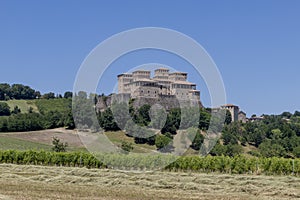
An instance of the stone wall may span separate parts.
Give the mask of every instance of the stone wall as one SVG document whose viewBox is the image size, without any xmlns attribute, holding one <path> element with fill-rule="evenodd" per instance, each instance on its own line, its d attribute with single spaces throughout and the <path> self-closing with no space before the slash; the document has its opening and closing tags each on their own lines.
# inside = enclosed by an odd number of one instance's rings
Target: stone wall
<svg viewBox="0 0 300 200">
<path fill-rule="evenodd" d="M 156 104 L 160 105 L 167 111 L 173 108 L 181 108 L 189 106 L 194 106 L 203 107 L 200 101 L 194 101 L 184 100 L 186 101 L 179 100 L 173 95 L 159 95 L 159 97 L 157 98 L 142 97 L 136 98 L 134 99 L 133 104 L 134 108 L 138 108 L 146 104 L 152 106 Z M 114 94 L 105 97 L 99 96 L 98 101 L 96 105 L 96 110 L 101 112 L 110 107 L 113 102 L 122 102 L 129 103 L 130 99 L 130 94 Z"/>
</svg>

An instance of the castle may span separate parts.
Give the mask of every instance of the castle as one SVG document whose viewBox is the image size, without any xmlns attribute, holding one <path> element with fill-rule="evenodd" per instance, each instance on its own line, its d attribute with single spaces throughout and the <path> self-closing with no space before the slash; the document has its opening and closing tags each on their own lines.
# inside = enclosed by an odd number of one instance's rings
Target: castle
<svg viewBox="0 0 300 200">
<path fill-rule="evenodd" d="M 158 103 L 166 109 L 177 108 L 181 106 L 196 106 L 203 107 L 200 100 L 200 91 L 196 89 L 196 84 L 187 81 L 187 73 L 183 72 L 171 72 L 166 68 L 159 68 L 154 71 L 154 75 L 151 79 L 151 71 L 147 70 L 137 70 L 130 73 L 124 73 L 117 76 L 118 80 L 118 94 L 113 94 L 108 96 L 105 101 L 101 98 L 99 98 L 96 106 L 98 110 L 103 111 L 115 101 L 120 102 L 129 102 L 130 99 L 137 99 L 134 102 L 134 107 L 139 107 L 145 104 L 153 105 Z M 226 109 L 231 113 L 232 121 L 240 121 L 244 122 L 248 121 L 244 112 L 240 110 L 238 106 L 231 104 L 227 104 L 213 110 L 217 111 L 219 109 Z"/>
<path fill-rule="evenodd" d="M 130 98 L 153 98 L 157 99 L 163 97 L 172 97 L 177 99 L 180 101 L 190 101 L 195 104 L 200 102 L 200 91 L 196 89 L 196 84 L 187 81 L 187 73 L 181 72 L 176 72 L 170 73 L 169 69 L 165 68 L 159 68 L 154 71 L 154 76 L 155 77 L 151 78 L 151 71 L 147 70 L 138 70 L 131 73 L 125 73 L 118 75 L 118 94 L 130 94 Z"/>
</svg>

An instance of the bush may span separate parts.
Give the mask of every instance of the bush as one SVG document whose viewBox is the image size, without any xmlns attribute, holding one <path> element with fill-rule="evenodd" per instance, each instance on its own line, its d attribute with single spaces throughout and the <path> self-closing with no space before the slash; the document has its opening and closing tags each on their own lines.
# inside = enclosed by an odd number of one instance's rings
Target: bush
<svg viewBox="0 0 300 200">
<path fill-rule="evenodd" d="M 133 150 L 133 144 L 129 142 L 123 141 L 121 145 L 121 149 L 124 151 L 126 152 L 124 153 L 129 152 Z"/>
<path fill-rule="evenodd" d="M 164 135 L 157 135 L 155 139 L 155 145 L 157 148 L 158 149 L 167 148 L 165 147 L 169 146 L 172 140 L 173 139 L 171 139 L 168 137 Z"/>
<path fill-rule="evenodd" d="M 67 143 L 60 142 L 60 139 L 56 138 L 58 137 L 53 137 L 52 145 L 53 144 L 52 150 L 56 152 L 66 152 L 66 149 L 68 145 Z"/>
</svg>

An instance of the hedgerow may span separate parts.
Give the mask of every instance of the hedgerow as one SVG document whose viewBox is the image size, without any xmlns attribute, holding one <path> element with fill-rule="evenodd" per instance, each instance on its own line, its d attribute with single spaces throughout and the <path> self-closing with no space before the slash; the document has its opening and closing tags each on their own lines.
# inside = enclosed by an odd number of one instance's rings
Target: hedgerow
<svg viewBox="0 0 300 200">
<path fill-rule="evenodd" d="M 73 167 L 102 168 L 126 169 L 145 170 L 152 170 L 181 171 L 187 171 L 207 173 L 215 172 L 219 173 L 240 174 L 254 174 L 277 175 L 291 175 L 300 176 L 300 159 L 280 158 L 275 157 L 269 158 L 262 158 L 239 156 L 232 157 L 226 156 L 208 156 L 204 157 L 196 156 L 188 156 L 178 157 L 171 155 L 153 155 L 131 154 L 122 154 L 108 153 L 95 155 L 85 152 L 56 152 L 38 151 L 30 150 L 26 151 L 10 150 L 0 151 L 0 163 L 7 163 L 31 165 L 62 166 Z"/>
</svg>

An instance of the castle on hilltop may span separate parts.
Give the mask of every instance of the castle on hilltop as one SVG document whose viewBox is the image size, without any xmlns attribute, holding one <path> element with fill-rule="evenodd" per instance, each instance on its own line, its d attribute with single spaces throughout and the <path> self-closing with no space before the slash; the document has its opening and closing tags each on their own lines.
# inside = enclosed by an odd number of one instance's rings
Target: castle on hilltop
<svg viewBox="0 0 300 200">
<path fill-rule="evenodd" d="M 196 106 L 203 107 L 203 106 L 200 100 L 200 91 L 196 89 L 196 84 L 187 81 L 187 73 L 183 72 L 171 72 L 166 68 L 159 68 L 153 71 L 155 76 L 151 77 L 151 70 L 137 70 L 130 73 L 124 73 L 117 76 L 118 80 L 118 94 L 110 94 L 104 101 L 103 98 L 98 98 L 98 101 L 96 105 L 98 111 L 102 111 L 111 106 L 113 102 L 128 102 L 133 98 L 133 107 L 139 107 L 146 104 L 153 106 L 152 105 L 158 104 L 168 110 L 172 108 L 176 108 L 188 106 Z M 217 112 L 220 109 L 225 109 L 229 111 L 231 115 L 232 121 L 240 121 L 244 122 L 248 121 L 244 112 L 240 110 L 237 105 L 227 104 L 211 110 Z"/>
<path fill-rule="evenodd" d="M 151 98 L 172 97 L 182 101 L 200 102 L 200 91 L 196 89 L 196 84 L 187 81 L 187 73 L 183 72 L 176 72 L 170 73 L 169 69 L 165 68 L 159 68 L 154 71 L 154 76 L 155 77 L 151 78 L 151 71 L 147 70 L 138 70 L 131 73 L 125 73 L 118 75 L 118 94 L 130 94 L 130 98 L 137 98 L 141 97 L 146 98 Z"/>
</svg>

